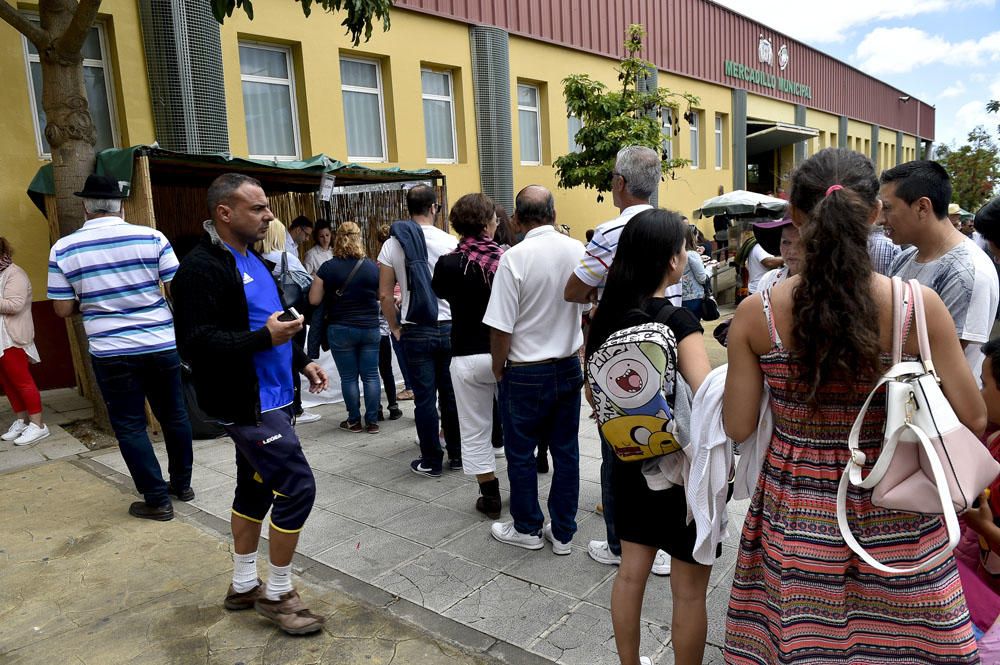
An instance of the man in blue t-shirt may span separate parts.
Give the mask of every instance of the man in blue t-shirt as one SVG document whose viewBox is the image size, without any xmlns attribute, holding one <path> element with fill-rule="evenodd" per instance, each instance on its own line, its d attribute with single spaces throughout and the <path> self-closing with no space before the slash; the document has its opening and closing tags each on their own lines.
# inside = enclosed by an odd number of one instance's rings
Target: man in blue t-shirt
<svg viewBox="0 0 1000 665">
<path fill-rule="evenodd" d="M 205 222 L 206 235 L 182 262 L 174 280 L 176 332 L 181 353 L 192 365 L 194 383 L 202 410 L 222 423 L 236 446 L 237 480 L 231 520 L 234 543 L 234 576 L 223 605 L 229 610 L 255 609 L 290 634 L 304 634 L 320 631 L 325 620 L 307 610 L 291 583 L 291 561 L 301 531 L 313 505 L 316 484 L 294 429 L 292 413 L 294 370 L 308 377 L 312 393 L 327 387 L 327 375 L 290 340 L 303 326 L 302 316 L 288 317 L 271 270 L 250 246 L 263 237 L 273 216 L 259 181 L 237 174 L 225 174 L 214 180 L 207 193 L 212 219 Z M 265 588 L 257 575 L 256 556 L 263 519 L 270 509 L 269 553 L 270 574 Z"/>
</svg>

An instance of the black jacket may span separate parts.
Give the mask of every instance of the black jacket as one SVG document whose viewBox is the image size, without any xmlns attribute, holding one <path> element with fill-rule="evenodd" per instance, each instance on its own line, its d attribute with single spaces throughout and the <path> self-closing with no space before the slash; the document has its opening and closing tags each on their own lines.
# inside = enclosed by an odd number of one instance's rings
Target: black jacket
<svg viewBox="0 0 1000 665">
<path fill-rule="evenodd" d="M 210 416 L 228 422 L 245 425 L 260 423 L 259 387 L 253 355 L 272 346 L 270 333 L 265 327 L 251 331 L 248 324 L 248 308 L 241 276 L 236 266 L 235 259 L 219 238 L 211 222 L 205 222 L 206 234 L 181 263 L 171 285 L 178 350 L 182 358 L 191 365 L 193 380 L 200 407 Z M 310 362 L 301 348 L 293 343 L 293 368 L 296 376 Z"/>
</svg>

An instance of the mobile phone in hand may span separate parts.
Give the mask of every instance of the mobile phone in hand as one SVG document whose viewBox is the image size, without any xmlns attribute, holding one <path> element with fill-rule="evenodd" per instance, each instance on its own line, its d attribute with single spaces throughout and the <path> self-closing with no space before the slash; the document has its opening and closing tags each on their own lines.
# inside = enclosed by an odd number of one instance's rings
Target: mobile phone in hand
<svg viewBox="0 0 1000 665">
<path fill-rule="evenodd" d="M 300 315 L 294 307 L 288 307 L 278 318 L 279 321 L 288 322 L 298 320 L 300 317 Z"/>
</svg>

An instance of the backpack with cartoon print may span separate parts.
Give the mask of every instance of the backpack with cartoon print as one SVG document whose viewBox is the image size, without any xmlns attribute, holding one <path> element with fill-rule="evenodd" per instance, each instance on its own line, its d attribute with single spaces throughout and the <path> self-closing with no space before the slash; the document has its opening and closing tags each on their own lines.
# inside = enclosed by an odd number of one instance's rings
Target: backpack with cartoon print
<svg viewBox="0 0 1000 665">
<path fill-rule="evenodd" d="M 599 429 L 621 461 L 639 461 L 680 451 L 682 447 L 675 437 L 676 425 L 667 396 L 674 394 L 677 360 L 677 346 L 673 331 L 664 323 L 648 322 L 622 329 L 612 334 L 591 356 L 588 363 L 588 373 Z"/>
</svg>

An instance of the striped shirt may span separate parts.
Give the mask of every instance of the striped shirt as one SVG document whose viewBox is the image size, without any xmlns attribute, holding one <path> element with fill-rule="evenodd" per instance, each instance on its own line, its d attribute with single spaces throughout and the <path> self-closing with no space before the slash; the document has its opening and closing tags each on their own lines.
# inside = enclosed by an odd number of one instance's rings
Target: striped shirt
<svg viewBox="0 0 1000 665">
<path fill-rule="evenodd" d="M 603 292 L 606 277 L 615 256 L 619 239 L 622 232 L 628 221 L 637 214 L 653 207 L 647 204 L 641 204 L 628 207 L 621 211 L 620 216 L 598 226 L 591 241 L 587 244 L 585 254 L 573 273 L 585 284 L 592 287 L 597 287 Z"/>
<path fill-rule="evenodd" d="M 874 271 L 882 275 L 891 276 L 890 272 L 893 262 L 899 254 L 901 250 L 899 246 L 893 243 L 885 234 L 881 227 L 873 227 L 870 233 L 868 243 L 868 249 L 872 262 Z"/>
<path fill-rule="evenodd" d="M 50 300 L 79 300 L 84 326 L 89 339 L 90 353 L 95 356 L 136 355 L 176 349 L 172 315 L 161 292 L 160 283 L 170 282 L 179 266 L 171 246 L 164 235 L 155 229 L 129 224 L 118 217 L 102 217 L 87 221 L 81 229 L 57 241 L 50 251 L 47 295 Z"/>
</svg>

